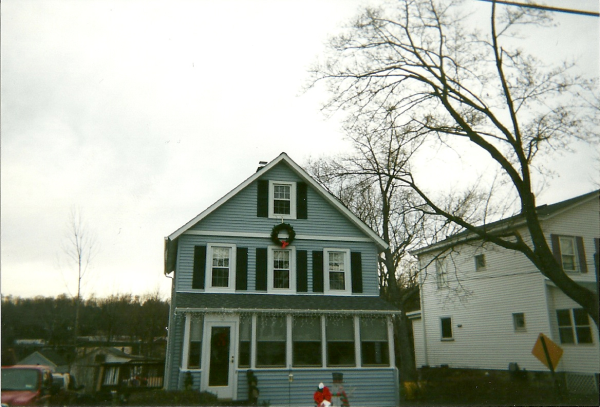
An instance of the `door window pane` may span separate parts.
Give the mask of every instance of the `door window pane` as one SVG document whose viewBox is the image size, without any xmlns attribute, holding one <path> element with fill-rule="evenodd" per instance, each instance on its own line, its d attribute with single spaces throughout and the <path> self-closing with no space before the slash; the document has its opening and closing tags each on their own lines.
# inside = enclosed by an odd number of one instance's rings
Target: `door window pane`
<svg viewBox="0 0 600 407">
<path fill-rule="evenodd" d="M 228 384 L 229 373 L 230 327 L 212 327 L 211 336 L 211 346 L 209 374 L 209 386 L 227 386 Z"/>
</svg>

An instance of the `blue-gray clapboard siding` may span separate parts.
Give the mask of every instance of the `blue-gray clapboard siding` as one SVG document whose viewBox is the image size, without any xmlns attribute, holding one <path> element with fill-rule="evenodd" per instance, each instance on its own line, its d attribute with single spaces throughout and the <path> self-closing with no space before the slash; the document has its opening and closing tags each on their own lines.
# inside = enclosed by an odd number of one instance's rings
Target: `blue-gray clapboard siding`
<svg viewBox="0 0 600 407">
<path fill-rule="evenodd" d="M 253 182 L 191 228 L 191 230 L 220 231 L 255 233 L 270 233 L 273 226 L 281 221 L 274 219 L 256 217 L 257 191 L 257 182 Z M 367 238 L 365 234 L 333 206 L 309 186 L 307 191 L 308 211 L 308 219 L 295 219 L 287 220 L 294 228 L 296 234 Z M 276 166 L 259 179 L 270 180 L 302 182 L 300 178 L 283 163 Z"/>
<path fill-rule="evenodd" d="M 235 238 L 189 235 L 184 235 L 179 238 L 176 281 L 178 291 L 186 291 L 192 289 L 194 251 L 194 245 L 205 245 L 209 243 L 222 243 L 235 244 L 239 247 L 248 248 L 248 290 L 243 292 L 249 293 L 255 291 L 256 269 L 256 248 L 265 248 L 273 243 L 268 238 Z M 308 265 L 308 292 L 312 293 L 313 288 L 312 269 L 312 257 L 310 252 L 314 250 L 321 251 L 327 247 L 332 248 L 348 249 L 361 253 L 362 269 L 363 295 L 379 296 L 377 268 L 377 261 L 378 251 L 374 243 L 368 242 L 354 242 L 306 240 L 295 240 L 292 245 L 298 250 L 305 250 L 309 252 L 307 257 Z"/>
<path fill-rule="evenodd" d="M 168 350 L 166 372 L 168 375 L 168 381 L 165 385 L 168 390 L 183 388 L 183 383 L 180 378 L 180 368 L 182 365 L 181 357 L 182 358 L 185 323 L 185 318 L 171 315 L 171 323 L 168 335 Z"/>
</svg>

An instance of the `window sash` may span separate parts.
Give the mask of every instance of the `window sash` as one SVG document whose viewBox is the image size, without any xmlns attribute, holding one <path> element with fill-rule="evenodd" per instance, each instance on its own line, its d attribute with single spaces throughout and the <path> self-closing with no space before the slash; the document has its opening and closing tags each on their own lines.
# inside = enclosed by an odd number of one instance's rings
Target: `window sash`
<svg viewBox="0 0 600 407">
<path fill-rule="evenodd" d="M 557 317 L 560 340 L 562 344 L 589 344 L 593 343 L 593 339 L 591 329 L 589 318 L 585 310 L 580 308 L 576 309 L 561 309 L 556 311 Z"/>
<path fill-rule="evenodd" d="M 256 367 L 286 367 L 287 345 L 287 317 L 264 317 L 258 316 L 257 321 L 256 359 Z"/>
<path fill-rule="evenodd" d="M 561 257 L 562 262 L 563 270 L 568 271 L 578 271 L 576 246 L 574 237 L 568 237 L 562 236 L 559 237 Z"/>
<path fill-rule="evenodd" d="M 202 347 L 203 325 L 204 321 L 202 317 L 191 317 L 189 328 L 190 330 L 189 335 L 189 339 L 187 361 L 187 367 L 193 369 L 198 369 L 201 367 Z"/>
<path fill-rule="evenodd" d="M 284 289 L 290 289 L 290 250 L 273 250 L 273 288 Z"/>
<path fill-rule="evenodd" d="M 513 320 L 514 330 L 517 331 L 524 331 L 526 327 L 525 324 L 525 318 L 524 313 L 513 313 Z"/>
<path fill-rule="evenodd" d="M 440 288 L 448 286 L 448 279 L 447 272 L 448 274 L 446 259 L 444 258 L 440 258 L 442 259 L 437 259 L 435 263 L 436 265 L 436 277 L 437 287 Z"/>
<path fill-rule="evenodd" d="M 292 359 L 293 366 L 297 367 L 322 366 L 321 317 L 294 317 L 292 324 L 292 336 L 293 340 L 292 349 Z"/>
</svg>

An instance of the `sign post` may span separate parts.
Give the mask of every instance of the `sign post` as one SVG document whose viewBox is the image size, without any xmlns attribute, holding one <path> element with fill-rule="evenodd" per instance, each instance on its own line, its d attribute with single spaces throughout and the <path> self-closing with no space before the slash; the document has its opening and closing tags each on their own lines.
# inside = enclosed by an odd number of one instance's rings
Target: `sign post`
<svg viewBox="0 0 600 407">
<path fill-rule="evenodd" d="M 563 353 L 563 349 L 542 333 L 540 333 L 532 350 L 532 354 L 546 366 L 551 370 L 553 385 L 555 390 L 559 391 L 558 383 L 556 379 L 555 369 L 561 358 Z"/>
</svg>

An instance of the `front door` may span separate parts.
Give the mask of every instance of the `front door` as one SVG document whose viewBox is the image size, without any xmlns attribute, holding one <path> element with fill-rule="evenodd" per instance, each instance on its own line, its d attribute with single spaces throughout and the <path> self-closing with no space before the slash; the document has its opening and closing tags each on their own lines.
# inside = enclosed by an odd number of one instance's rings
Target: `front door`
<svg viewBox="0 0 600 407">
<path fill-rule="evenodd" d="M 217 395 L 219 399 L 233 399 L 235 363 L 236 323 L 232 321 L 221 321 L 217 322 L 207 321 L 206 326 L 205 336 L 208 349 L 207 357 L 205 360 L 205 367 L 203 375 L 204 388 L 208 391 Z"/>
</svg>

